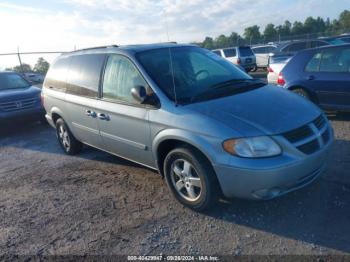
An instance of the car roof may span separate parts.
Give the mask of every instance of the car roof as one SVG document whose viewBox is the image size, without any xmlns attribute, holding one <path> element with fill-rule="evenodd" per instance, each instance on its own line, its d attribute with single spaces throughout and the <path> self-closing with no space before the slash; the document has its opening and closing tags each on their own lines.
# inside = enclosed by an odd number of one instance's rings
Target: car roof
<svg viewBox="0 0 350 262">
<path fill-rule="evenodd" d="M 350 47 L 350 44 L 340 44 L 338 45 L 329 45 L 317 47 L 303 50 L 298 53 L 301 53 L 314 52 L 318 50 L 330 49 L 334 48 L 345 47 Z"/>
<path fill-rule="evenodd" d="M 249 47 L 251 46 L 246 45 L 243 45 L 239 46 L 234 46 L 230 47 L 220 48 L 212 50 L 213 51 L 225 50 L 230 49 L 234 49 L 244 47 L 246 48 L 247 47 L 251 48 Z"/>
<path fill-rule="evenodd" d="M 268 47 L 272 46 L 276 47 L 278 45 L 276 44 L 259 44 L 261 45 L 257 45 L 251 46 L 252 49 L 257 48 L 264 47 Z"/>
<path fill-rule="evenodd" d="M 280 46 L 279 44 L 279 48 L 282 48 L 290 44 L 298 43 L 309 42 L 314 41 L 318 41 L 322 42 L 327 43 L 324 39 L 301 39 L 297 40 L 293 40 L 283 43 L 282 42 Z"/>
<path fill-rule="evenodd" d="M 0 71 L 0 74 L 20 74 L 14 71 Z"/>
<path fill-rule="evenodd" d="M 195 46 L 197 45 L 189 44 L 178 44 L 174 42 L 171 42 L 167 43 L 146 44 L 128 45 L 124 45 L 120 46 L 114 45 L 105 46 L 82 49 L 62 54 L 62 56 L 66 56 L 77 55 L 95 53 L 111 53 L 123 51 L 125 53 L 136 53 L 144 51 L 159 49 L 164 48 L 185 47 Z"/>
</svg>

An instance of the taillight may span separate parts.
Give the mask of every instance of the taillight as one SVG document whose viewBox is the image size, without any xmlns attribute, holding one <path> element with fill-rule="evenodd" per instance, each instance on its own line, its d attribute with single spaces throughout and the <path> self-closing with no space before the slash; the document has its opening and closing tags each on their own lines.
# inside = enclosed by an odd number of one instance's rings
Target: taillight
<svg viewBox="0 0 350 262">
<path fill-rule="evenodd" d="M 241 59 L 239 57 L 237 60 L 237 64 L 240 64 L 241 63 Z"/>
<path fill-rule="evenodd" d="M 274 72 L 272 68 L 270 67 L 267 68 L 268 72 L 273 73 Z"/>
<path fill-rule="evenodd" d="M 277 83 L 277 84 L 282 86 L 285 85 L 285 81 L 283 77 L 283 76 L 281 71 L 278 76 Z"/>
</svg>

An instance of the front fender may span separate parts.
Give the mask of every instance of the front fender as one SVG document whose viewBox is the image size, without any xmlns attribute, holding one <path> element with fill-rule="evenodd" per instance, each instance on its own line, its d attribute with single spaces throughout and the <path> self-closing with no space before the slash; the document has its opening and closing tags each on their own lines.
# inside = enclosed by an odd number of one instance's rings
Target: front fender
<svg viewBox="0 0 350 262">
<path fill-rule="evenodd" d="M 158 166 L 158 154 L 157 154 L 159 146 L 161 143 L 167 140 L 178 140 L 180 144 L 180 142 L 184 142 L 191 145 L 201 151 L 213 165 L 215 163 L 220 163 L 225 164 L 229 162 L 229 155 L 223 150 L 222 145 L 222 139 L 218 137 L 209 136 L 195 133 L 185 130 L 179 129 L 165 129 L 156 135 L 153 140 L 152 147 L 152 151 L 156 160 Z"/>
</svg>

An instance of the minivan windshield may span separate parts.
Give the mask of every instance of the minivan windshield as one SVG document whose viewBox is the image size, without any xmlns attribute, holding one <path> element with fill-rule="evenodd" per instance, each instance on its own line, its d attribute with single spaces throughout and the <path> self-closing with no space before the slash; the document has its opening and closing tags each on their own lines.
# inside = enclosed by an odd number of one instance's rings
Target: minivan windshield
<svg viewBox="0 0 350 262">
<path fill-rule="evenodd" d="M 148 74 L 171 100 L 184 104 L 189 103 L 212 99 L 220 97 L 233 95 L 239 92 L 243 92 L 265 85 L 264 83 L 254 79 L 230 62 L 208 50 L 192 46 L 175 47 L 155 49 L 139 52 L 136 56 Z"/>
<path fill-rule="evenodd" d="M 17 89 L 26 88 L 30 86 L 30 84 L 24 79 L 19 75 L 15 73 L 0 73 L 0 92 L 1 90 L 10 89 Z"/>
</svg>

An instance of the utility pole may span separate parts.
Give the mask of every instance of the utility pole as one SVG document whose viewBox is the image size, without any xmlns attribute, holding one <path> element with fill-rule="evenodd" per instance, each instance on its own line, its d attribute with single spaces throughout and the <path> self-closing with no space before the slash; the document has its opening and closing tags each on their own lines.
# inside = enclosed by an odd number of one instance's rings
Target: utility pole
<svg viewBox="0 0 350 262">
<path fill-rule="evenodd" d="M 17 47 L 17 53 L 19 61 L 22 74 L 24 74 L 24 71 L 21 59 L 19 49 L 19 47 Z"/>
</svg>

